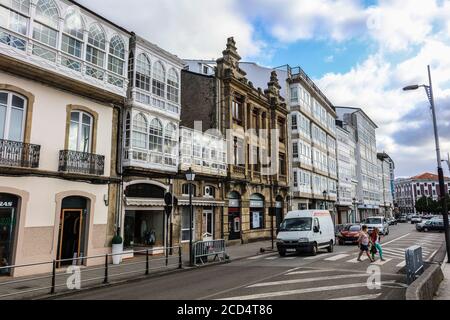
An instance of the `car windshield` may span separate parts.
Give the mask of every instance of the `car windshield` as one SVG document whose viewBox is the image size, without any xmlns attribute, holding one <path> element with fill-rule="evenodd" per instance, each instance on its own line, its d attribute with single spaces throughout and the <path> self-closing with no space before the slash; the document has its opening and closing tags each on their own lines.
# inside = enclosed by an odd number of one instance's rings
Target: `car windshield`
<svg viewBox="0 0 450 320">
<path fill-rule="evenodd" d="M 311 230 L 312 222 L 312 218 L 291 218 L 293 219 L 288 219 L 284 220 L 280 227 L 280 231 L 309 231 Z"/>
<path fill-rule="evenodd" d="M 381 223 L 381 218 L 367 218 L 364 222 L 367 224 L 381 224 L 382 222 Z"/>
<path fill-rule="evenodd" d="M 361 227 L 358 225 L 350 225 L 352 226 L 348 226 L 344 229 L 347 231 L 352 232 L 356 232 L 361 230 Z"/>
</svg>

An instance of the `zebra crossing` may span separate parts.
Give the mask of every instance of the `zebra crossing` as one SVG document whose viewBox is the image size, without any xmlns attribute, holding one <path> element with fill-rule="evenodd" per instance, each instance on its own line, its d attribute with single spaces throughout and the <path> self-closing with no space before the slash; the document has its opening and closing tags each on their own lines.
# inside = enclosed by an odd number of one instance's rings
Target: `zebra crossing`
<svg viewBox="0 0 450 320">
<path fill-rule="evenodd" d="M 439 246 L 442 242 L 442 235 L 438 234 L 426 234 L 410 233 L 391 241 L 387 242 L 382 247 L 384 260 L 377 260 L 372 264 L 380 266 L 391 265 L 397 268 L 402 268 L 406 265 L 405 260 L 405 253 L 406 249 L 413 245 L 418 245 L 422 247 L 423 257 L 424 261 L 430 261 L 436 253 Z M 359 263 L 357 256 L 357 249 L 354 250 L 356 251 L 340 253 L 321 253 L 315 256 L 293 256 L 281 257 L 276 253 L 248 258 L 248 260 L 259 260 L 274 261 L 278 260 L 285 261 L 294 261 L 298 259 L 313 262 L 321 261 L 331 263 L 336 263 L 355 264 Z M 365 254 L 360 259 L 367 262 L 368 258 Z"/>
<path fill-rule="evenodd" d="M 375 300 L 383 298 L 383 293 L 392 290 L 396 290 L 397 297 L 401 298 L 406 287 L 400 277 L 391 275 L 385 277 L 378 282 L 376 286 L 371 286 L 370 274 L 363 272 L 344 270 L 322 269 L 304 267 L 300 267 L 287 271 L 283 274 L 273 279 L 268 279 L 241 287 L 215 297 L 216 300 L 248 300 L 281 299 L 308 299 L 313 296 L 322 300 Z"/>
</svg>

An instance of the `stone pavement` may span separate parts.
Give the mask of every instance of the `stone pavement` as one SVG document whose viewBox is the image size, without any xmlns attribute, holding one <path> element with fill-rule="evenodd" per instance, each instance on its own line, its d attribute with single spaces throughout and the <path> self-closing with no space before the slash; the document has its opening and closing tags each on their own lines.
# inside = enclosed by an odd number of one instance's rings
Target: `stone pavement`
<svg viewBox="0 0 450 320">
<path fill-rule="evenodd" d="M 46 273 L 32 276 L 22 277 L 0 277 L 0 300 L 17 299 L 30 299 L 44 297 L 50 293 L 52 282 L 52 277 L 51 273 Z M 134 258 L 125 260 L 119 265 L 115 266 L 108 264 L 108 283 L 111 284 L 123 281 L 127 281 L 145 277 L 146 267 L 146 262 L 145 255 L 136 255 Z M 237 260 L 261 254 L 271 253 L 271 241 L 263 241 L 241 245 L 235 245 L 227 247 L 227 254 L 230 260 Z M 90 267 L 80 266 L 80 272 L 81 288 L 88 288 L 102 286 L 105 278 L 105 269 L 104 264 Z M 162 272 L 173 271 L 179 269 L 179 254 L 175 252 L 168 260 L 168 264 L 166 267 L 166 260 L 164 256 L 149 256 L 149 275 L 155 275 Z M 55 288 L 55 293 L 68 293 L 67 280 L 73 275 L 66 273 L 67 268 L 62 268 L 57 270 Z M 183 254 L 182 259 L 183 268 L 189 268 L 189 258 L 187 254 Z"/>
<path fill-rule="evenodd" d="M 442 271 L 444 275 L 445 278 L 441 284 L 435 297 L 434 300 L 450 300 L 450 264 L 448 263 L 443 263 L 442 266 Z M 443 261 L 448 261 L 447 258 Z"/>
</svg>

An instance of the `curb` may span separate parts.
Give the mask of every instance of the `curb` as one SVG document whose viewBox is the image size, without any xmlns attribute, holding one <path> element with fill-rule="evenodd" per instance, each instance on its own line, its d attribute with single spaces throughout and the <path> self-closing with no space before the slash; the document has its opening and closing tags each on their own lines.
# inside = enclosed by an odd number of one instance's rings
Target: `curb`
<svg viewBox="0 0 450 320">
<path fill-rule="evenodd" d="M 433 300 L 435 294 L 438 290 L 441 283 L 444 279 L 444 275 L 441 268 L 441 264 L 443 260 L 439 259 L 439 261 L 434 261 L 424 272 L 419 278 L 410 285 L 406 291 L 406 300 Z M 442 250 L 446 249 L 444 244 L 437 255 L 442 256 Z"/>
</svg>

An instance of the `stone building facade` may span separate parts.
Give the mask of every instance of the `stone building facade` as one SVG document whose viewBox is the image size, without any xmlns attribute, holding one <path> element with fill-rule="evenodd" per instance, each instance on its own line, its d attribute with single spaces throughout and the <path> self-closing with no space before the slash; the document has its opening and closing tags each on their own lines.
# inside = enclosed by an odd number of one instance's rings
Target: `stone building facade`
<svg viewBox="0 0 450 320">
<path fill-rule="evenodd" d="M 267 89 L 255 88 L 239 65 L 240 59 L 234 39 L 229 38 L 222 57 L 216 61 L 215 75 L 207 75 L 192 71 L 183 71 L 182 92 L 183 97 L 182 110 L 182 124 L 192 125 L 195 120 L 202 120 L 201 130 L 216 129 L 227 139 L 227 176 L 223 181 L 224 196 L 223 235 L 230 242 L 248 242 L 271 237 L 271 231 L 282 218 L 288 194 L 288 172 L 287 109 L 283 99 L 280 95 L 280 86 L 275 72 L 267 80 Z"/>
</svg>

